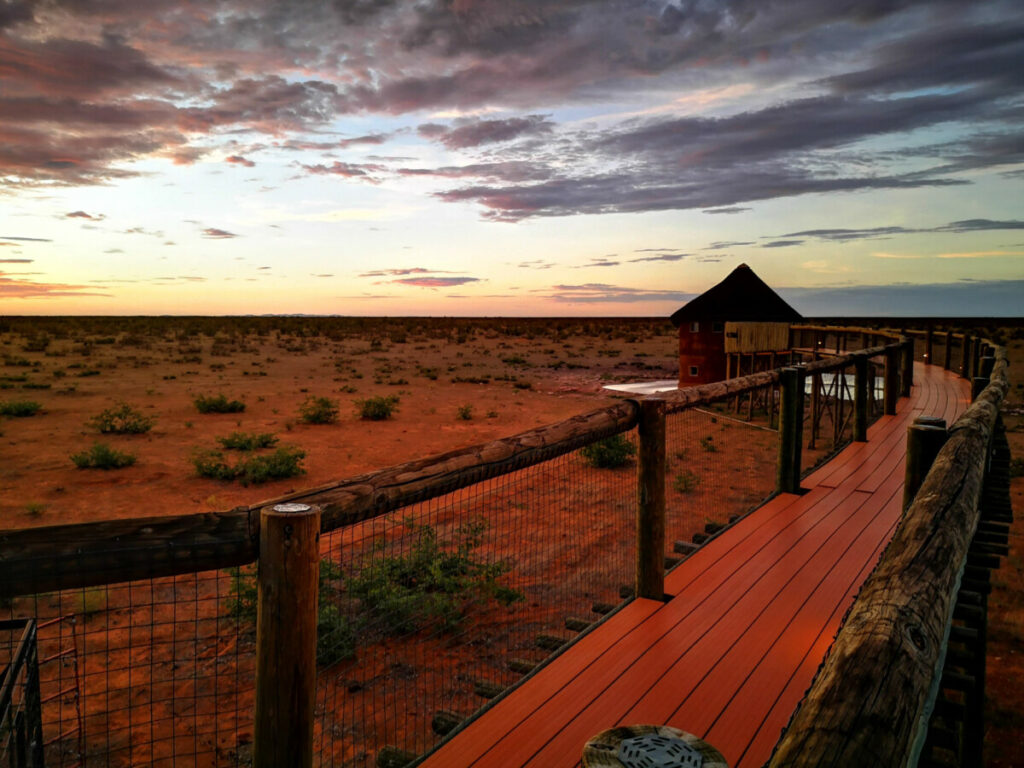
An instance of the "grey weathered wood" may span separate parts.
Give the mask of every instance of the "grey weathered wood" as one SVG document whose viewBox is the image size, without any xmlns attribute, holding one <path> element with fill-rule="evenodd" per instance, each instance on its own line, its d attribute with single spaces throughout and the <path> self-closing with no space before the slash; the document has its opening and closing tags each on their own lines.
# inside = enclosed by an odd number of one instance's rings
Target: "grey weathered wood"
<svg viewBox="0 0 1024 768">
<path fill-rule="evenodd" d="M 647 399 L 640 402 L 640 411 L 638 425 L 638 490 L 636 516 L 636 538 L 637 544 L 635 577 L 637 597 L 660 600 L 664 597 L 665 551 L 665 495 L 666 429 L 665 406 L 663 400 Z"/>
<path fill-rule="evenodd" d="M 990 385 L 951 429 L 949 438 L 871 576 L 866 581 L 848 615 L 833 646 L 773 755 L 770 767 L 868 765 L 879 768 L 903 768 L 914 763 L 927 727 L 927 714 L 939 668 L 946 628 L 950 625 L 960 574 L 977 521 L 989 442 L 1006 388 L 1005 359 L 998 359 Z"/>
<path fill-rule="evenodd" d="M 303 504 L 281 504 L 262 509 L 258 577 L 258 598 L 253 762 L 254 768 L 271 768 L 286 765 L 302 768 L 312 766 L 314 705 L 316 678 L 320 511 L 317 507 Z"/>
</svg>

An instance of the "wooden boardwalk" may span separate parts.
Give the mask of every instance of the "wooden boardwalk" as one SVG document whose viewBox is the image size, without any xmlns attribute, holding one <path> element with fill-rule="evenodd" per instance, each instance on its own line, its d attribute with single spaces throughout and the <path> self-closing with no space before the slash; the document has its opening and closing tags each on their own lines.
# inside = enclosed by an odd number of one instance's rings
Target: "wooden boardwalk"
<svg viewBox="0 0 1024 768">
<path fill-rule="evenodd" d="M 918 415 L 942 415 L 951 424 L 969 404 L 969 384 L 939 367 L 916 365 L 912 397 L 899 400 L 897 415 L 883 417 L 869 429 L 868 443 L 853 444 L 804 480 L 805 495 L 781 495 L 714 538 L 667 576 L 667 602 L 635 599 L 455 736 L 421 764 L 425 768 L 494 767 L 570 768 L 579 765 L 583 745 L 592 735 L 613 726 L 631 724 L 667 724 L 701 736 L 720 750 L 732 767 L 763 766 L 826 653 L 851 602 L 888 541 L 900 515 L 907 425 Z"/>
</svg>

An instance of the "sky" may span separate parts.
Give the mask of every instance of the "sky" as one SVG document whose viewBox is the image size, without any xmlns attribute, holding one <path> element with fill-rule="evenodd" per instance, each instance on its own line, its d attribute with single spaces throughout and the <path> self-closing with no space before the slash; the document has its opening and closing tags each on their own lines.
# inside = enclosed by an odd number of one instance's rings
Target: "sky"
<svg viewBox="0 0 1024 768">
<path fill-rule="evenodd" d="M 1018 0 L 961 2 L 929 0 L 239 0 L 0 0 L 0 314 L 70 314 L 621 315 L 666 316 L 745 262 L 806 315 L 1024 315 L 1024 18 Z"/>
</svg>

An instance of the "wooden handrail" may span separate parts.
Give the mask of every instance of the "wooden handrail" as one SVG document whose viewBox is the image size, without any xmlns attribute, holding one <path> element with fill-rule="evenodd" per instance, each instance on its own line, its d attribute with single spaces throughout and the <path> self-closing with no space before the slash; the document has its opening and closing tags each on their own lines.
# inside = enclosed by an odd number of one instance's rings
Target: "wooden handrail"
<svg viewBox="0 0 1024 768">
<path fill-rule="evenodd" d="M 554 458 L 603 438 L 632 428 L 637 422 L 638 404 L 629 400 L 509 437 L 394 466 L 227 512 L 166 516 L 0 531 L 0 597 L 174 575 L 247 564 L 256 561 L 259 544 L 259 508 L 289 501 L 321 506 L 321 531 L 326 531 L 378 516 L 415 502 L 427 500 L 479 482 Z"/>
<path fill-rule="evenodd" d="M 990 384 L 950 430 L 950 436 L 875 569 L 861 589 L 822 667 L 793 717 L 770 762 L 771 768 L 802 768 L 811 766 L 866 765 L 895 768 L 915 765 L 924 739 L 967 550 L 977 524 L 989 445 L 1003 398 L 1008 390 L 1006 350 L 1000 347 Z"/>
</svg>

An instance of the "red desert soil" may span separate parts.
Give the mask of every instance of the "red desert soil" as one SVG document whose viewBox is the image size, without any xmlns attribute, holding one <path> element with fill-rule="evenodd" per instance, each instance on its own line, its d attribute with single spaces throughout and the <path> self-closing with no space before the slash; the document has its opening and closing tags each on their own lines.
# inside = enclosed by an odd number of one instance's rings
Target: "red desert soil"
<svg viewBox="0 0 1024 768">
<path fill-rule="evenodd" d="M 358 331 L 335 340 L 270 330 L 266 336 L 225 332 L 189 335 L 172 321 L 142 331 L 93 333 L 76 329 L 72 321 L 45 335 L 45 348 L 33 352 L 32 321 L 24 321 L 29 333 L 0 333 L 0 401 L 29 400 L 42 404 L 42 412 L 30 418 L 5 418 L 0 426 L 4 460 L 0 476 L 0 526 L 15 528 L 117 518 L 224 510 L 417 458 L 503 437 L 599 407 L 610 400 L 600 387 L 610 381 L 671 378 L 677 369 L 674 331 L 667 322 L 548 323 L 514 320 L 511 334 L 502 326 L 461 329 L 443 320 L 415 320 L 391 330 Z M 250 487 L 197 477 L 189 457 L 196 450 L 218 448 L 216 440 L 235 431 L 271 433 L 306 452 L 304 475 Z M 122 401 L 157 420 L 151 431 L 140 435 L 101 435 L 87 424 L 92 417 Z M 137 455 L 136 465 L 114 471 L 78 470 L 68 457 L 98 441 Z M 310 396 L 332 398 L 341 407 L 337 423 L 316 426 L 300 421 L 299 406 Z M 360 421 L 353 400 L 390 395 L 400 398 L 393 420 Z M 197 396 L 222 394 L 247 404 L 242 414 L 199 414 L 193 402 Z M 459 409 L 468 406 L 470 419 L 459 418 Z"/>
</svg>

